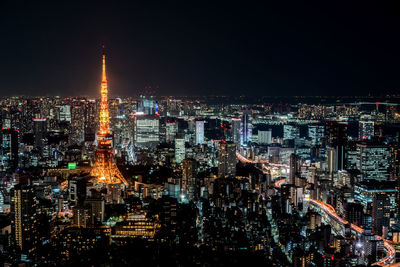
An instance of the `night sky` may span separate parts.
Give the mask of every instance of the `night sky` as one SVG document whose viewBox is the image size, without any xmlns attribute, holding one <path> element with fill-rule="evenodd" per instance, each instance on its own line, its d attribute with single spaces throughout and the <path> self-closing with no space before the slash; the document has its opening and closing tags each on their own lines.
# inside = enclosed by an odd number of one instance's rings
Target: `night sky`
<svg viewBox="0 0 400 267">
<path fill-rule="evenodd" d="M 110 1 L 44 1 L 0 0 L 0 47 L 1 51 L 0 74 L 0 94 L 5 95 L 27 94 L 34 95 L 86 95 L 95 96 L 99 94 L 101 43 L 106 45 L 108 57 L 108 71 L 111 94 L 115 96 L 135 96 L 147 86 L 158 87 L 156 95 L 199 95 L 210 94 L 233 95 L 247 94 L 258 95 L 366 95 L 370 93 L 400 93 L 400 8 L 389 1 L 376 1 L 374 5 L 358 1 L 258 1 L 265 4 L 248 1 Z"/>
</svg>

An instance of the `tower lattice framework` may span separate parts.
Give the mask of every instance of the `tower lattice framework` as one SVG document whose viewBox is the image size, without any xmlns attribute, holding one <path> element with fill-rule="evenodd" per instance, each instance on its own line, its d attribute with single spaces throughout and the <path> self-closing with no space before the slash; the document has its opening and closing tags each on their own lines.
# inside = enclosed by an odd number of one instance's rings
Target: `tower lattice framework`
<svg viewBox="0 0 400 267">
<path fill-rule="evenodd" d="M 129 185 L 119 170 L 117 166 L 113 155 L 112 148 L 112 135 L 110 131 L 109 113 L 108 106 L 108 84 L 106 74 L 105 55 L 103 52 L 102 59 L 102 70 L 101 93 L 100 113 L 99 120 L 99 131 L 97 135 L 98 146 L 96 152 L 96 160 L 94 165 L 91 171 L 90 175 L 97 179 L 97 183 L 114 184 L 123 183 L 127 186 Z"/>
</svg>

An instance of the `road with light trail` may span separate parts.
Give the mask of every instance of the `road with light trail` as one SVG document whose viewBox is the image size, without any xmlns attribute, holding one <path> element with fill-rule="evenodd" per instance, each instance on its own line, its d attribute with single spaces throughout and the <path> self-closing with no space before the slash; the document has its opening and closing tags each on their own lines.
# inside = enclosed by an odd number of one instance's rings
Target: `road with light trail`
<svg viewBox="0 0 400 267">
<path fill-rule="evenodd" d="M 400 266 L 400 263 L 390 264 L 394 261 L 396 252 L 395 248 L 386 240 L 381 236 L 377 236 L 378 240 L 384 240 L 384 246 L 386 250 L 386 256 L 378 261 L 372 264 L 373 265 L 394 267 L 395 266 Z M 327 213 L 331 217 L 344 226 L 348 224 L 349 222 L 338 215 L 335 210 L 332 206 L 324 202 L 318 200 L 310 199 L 309 201 L 319 208 Z M 360 234 L 364 233 L 364 229 L 354 224 L 350 224 L 350 228 Z M 280 188 L 286 181 L 286 179 L 279 179 L 274 184 L 276 188 Z"/>
</svg>

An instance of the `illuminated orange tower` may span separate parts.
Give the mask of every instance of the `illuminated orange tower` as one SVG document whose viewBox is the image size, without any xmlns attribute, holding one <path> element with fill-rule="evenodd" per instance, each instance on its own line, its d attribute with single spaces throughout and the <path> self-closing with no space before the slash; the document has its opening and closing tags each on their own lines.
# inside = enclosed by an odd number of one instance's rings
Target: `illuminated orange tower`
<svg viewBox="0 0 400 267">
<path fill-rule="evenodd" d="M 105 58 L 105 54 L 103 52 L 102 59 L 102 70 L 101 93 L 100 115 L 99 118 L 99 131 L 97 137 L 98 145 L 96 153 L 96 160 L 94 166 L 91 171 L 90 175 L 97 179 L 97 183 L 114 184 L 124 183 L 127 187 L 129 185 L 119 170 L 115 162 L 112 151 L 112 135 L 110 131 L 109 121 L 108 98 L 108 86 L 106 74 Z"/>
</svg>

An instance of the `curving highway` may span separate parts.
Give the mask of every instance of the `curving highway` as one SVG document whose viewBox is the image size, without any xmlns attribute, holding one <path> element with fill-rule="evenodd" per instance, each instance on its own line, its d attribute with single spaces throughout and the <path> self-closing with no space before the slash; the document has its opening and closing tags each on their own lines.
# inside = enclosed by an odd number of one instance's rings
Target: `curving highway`
<svg viewBox="0 0 400 267">
<path fill-rule="evenodd" d="M 257 161 L 251 160 L 242 155 L 238 152 L 236 152 L 236 157 L 237 155 L 238 160 L 244 163 L 257 164 L 266 164 L 272 167 L 278 167 L 289 168 L 289 166 L 284 164 L 272 163 L 271 163 L 267 160 L 259 160 Z"/>
<path fill-rule="evenodd" d="M 394 247 L 386 240 L 381 236 L 377 236 L 378 240 L 383 240 L 386 253 L 386 256 L 378 261 L 371 265 L 386 266 L 399 266 L 400 264 L 392 264 L 395 258 L 396 251 Z M 333 207 L 330 205 L 318 200 L 310 199 L 309 201 L 314 205 L 318 207 L 322 210 L 326 212 L 329 216 L 333 218 L 338 222 L 343 225 L 347 225 L 349 222 L 338 215 Z M 239 153 L 237 151 L 236 155 L 239 160 L 244 163 L 257 164 L 261 163 L 262 164 L 266 164 L 272 167 L 280 167 L 289 168 L 289 166 L 281 164 L 276 164 L 270 163 L 266 160 L 262 161 L 255 161 L 248 159 Z M 360 234 L 364 233 L 364 229 L 354 224 L 350 224 L 350 228 Z M 275 181 L 274 186 L 279 189 L 286 181 L 286 179 L 280 179 Z"/>
<path fill-rule="evenodd" d="M 371 265 L 386 266 L 399 266 L 399 264 L 390 264 L 394 261 L 396 252 L 395 248 L 386 240 L 381 236 L 377 236 L 378 240 L 384 240 L 384 245 L 386 252 L 386 256 L 373 264 Z M 338 215 L 335 210 L 332 206 L 324 202 L 318 200 L 310 199 L 309 201 L 314 205 L 318 207 L 325 212 L 331 217 L 335 219 L 338 222 L 343 225 L 347 225 L 349 222 Z M 350 228 L 360 234 L 364 233 L 364 229 L 354 224 L 350 224 Z M 274 184 L 276 188 L 280 188 L 282 184 L 286 182 L 286 179 L 280 179 L 282 180 L 277 180 Z"/>
</svg>

